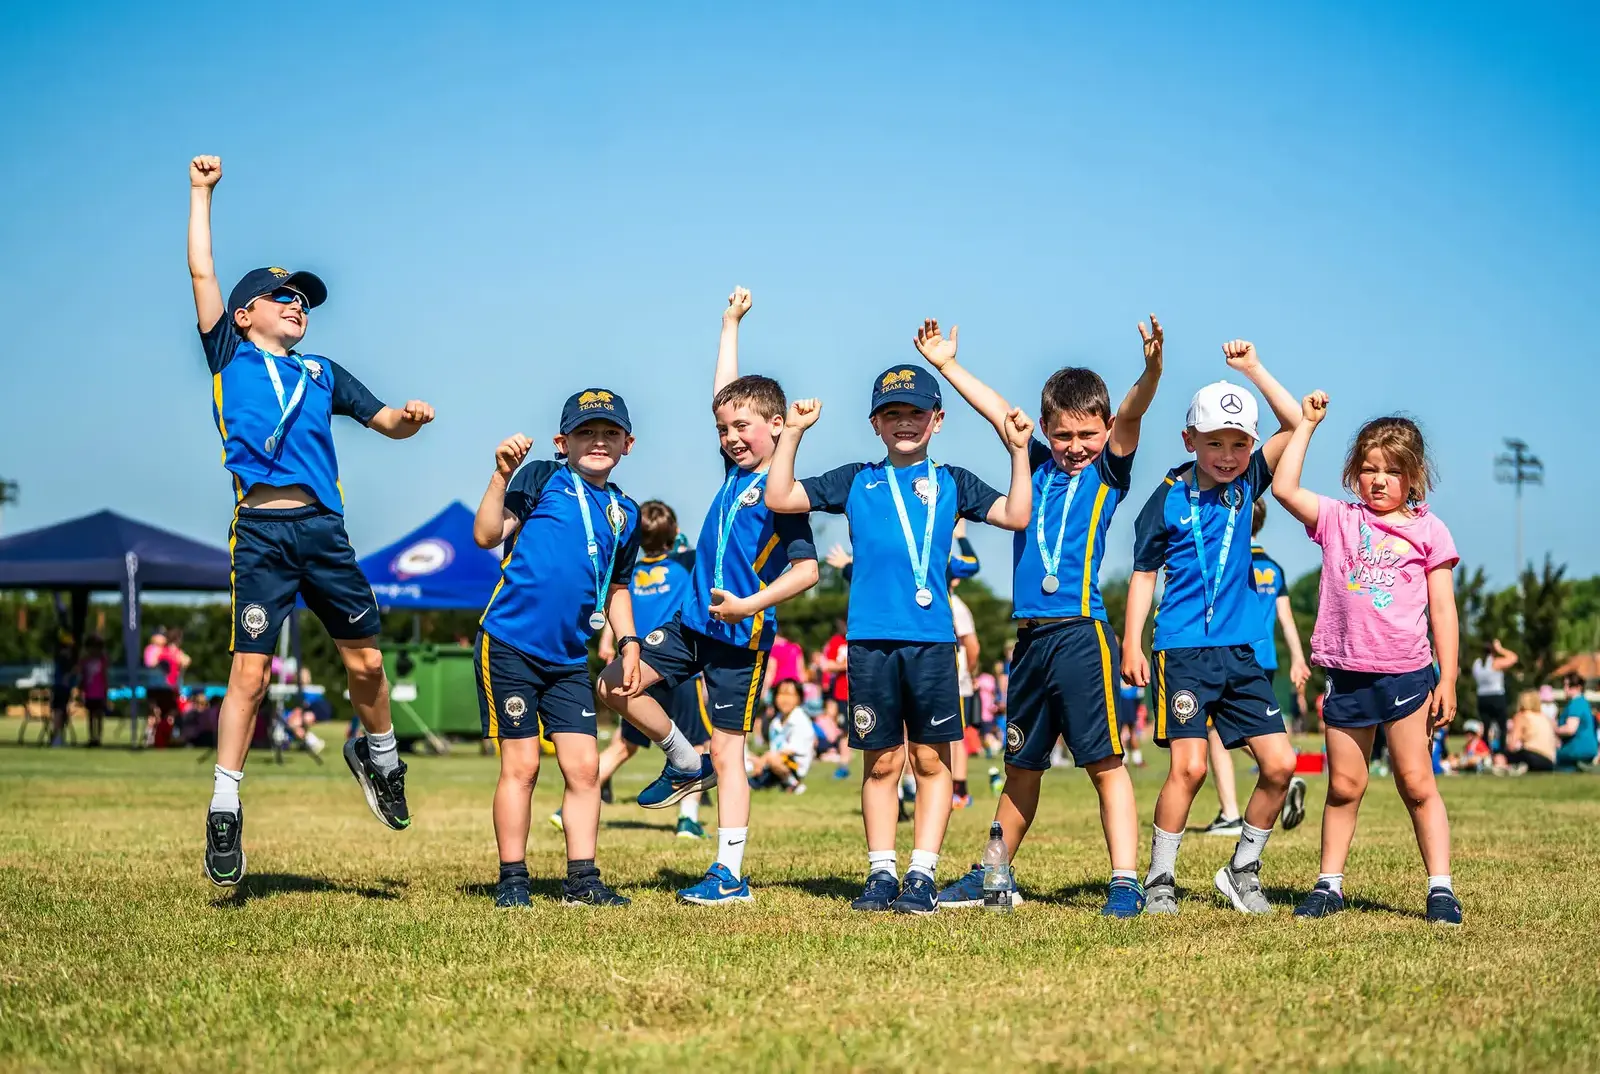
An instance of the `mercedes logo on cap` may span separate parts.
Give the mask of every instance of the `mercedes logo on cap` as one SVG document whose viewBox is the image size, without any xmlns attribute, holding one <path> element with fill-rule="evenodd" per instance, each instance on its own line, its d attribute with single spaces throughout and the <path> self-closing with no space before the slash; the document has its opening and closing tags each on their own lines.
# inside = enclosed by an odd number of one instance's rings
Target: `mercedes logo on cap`
<svg viewBox="0 0 1600 1074">
<path fill-rule="evenodd" d="M 1219 405 L 1224 412 L 1231 414 L 1239 414 L 1243 408 L 1243 403 L 1239 396 L 1232 393 L 1223 396 Z"/>
</svg>

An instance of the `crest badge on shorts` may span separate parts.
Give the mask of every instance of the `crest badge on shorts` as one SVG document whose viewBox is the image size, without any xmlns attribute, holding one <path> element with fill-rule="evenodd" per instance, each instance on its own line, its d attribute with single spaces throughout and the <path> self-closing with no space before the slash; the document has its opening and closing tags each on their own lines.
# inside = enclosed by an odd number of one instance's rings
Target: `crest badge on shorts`
<svg viewBox="0 0 1600 1074">
<path fill-rule="evenodd" d="M 243 610 L 240 617 L 241 624 L 247 633 L 253 638 L 258 638 L 267 628 L 269 620 L 266 611 L 263 606 L 257 603 L 253 603 L 246 606 Z"/>
<path fill-rule="evenodd" d="M 664 641 L 665 633 L 663 629 L 657 629 L 650 632 L 644 639 L 646 644 L 654 647 L 658 646 Z"/>
<path fill-rule="evenodd" d="M 1174 694 L 1171 703 L 1172 712 L 1181 724 L 1186 724 L 1194 717 L 1198 710 L 1198 703 L 1195 694 L 1188 690 L 1180 690 Z"/>
<path fill-rule="evenodd" d="M 875 711 L 867 705 L 855 705 L 852 710 L 852 725 L 858 735 L 863 736 L 868 734 L 875 728 L 877 720 Z"/>
<path fill-rule="evenodd" d="M 1006 749 L 1008 753 L 1016 753 L 1022 748 L 1025 736 L 1020 726 L 1012 722 L 1007 725 L 1006 738 Z"/>
<path fill-rule="evenodd" d="M 509 722 L 514 726 L 518 726 L 526 713 L 527 707 L 525 699 L 519 695 L 512 695 L 507 697 L 504 703 L 504 712 Z"/>
</svg>

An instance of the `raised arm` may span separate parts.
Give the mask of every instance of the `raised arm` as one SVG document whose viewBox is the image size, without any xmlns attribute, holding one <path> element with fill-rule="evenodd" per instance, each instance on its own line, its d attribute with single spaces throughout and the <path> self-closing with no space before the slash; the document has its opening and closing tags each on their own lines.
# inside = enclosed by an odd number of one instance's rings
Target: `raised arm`
<svg viewBox="0 0 1600 1074">
<path fill-rule="evenodd" d="M 1114 455 L 1125 457 L 1132 454 L 1138 446 L 1143 417 L 1154 399 L 1163 369 L 1164 330 L 1152 312 L 1148 330 L 1142 320 L 1138 325 L 1144 353 L 1144 370 L 1127 394 L 1118 409 L 1109 439 L 1109 448 Z"/>
<path fill-rule="evenodd" d="M 1025 530 L 1030 520 L 1032 508 L 1032 474 L 1029 457 L 1029 444 L 1034 424 L 1020 409 L 1012 408 L 1003 418 L 999 427 L 1011 458 L 1011 475 L 1007 494 L 994 502 L 984 518 L 987 524 L 1013 531 Z"/>
<path fill-rule="evenodd" d="M 191 197 L 188 230 L 188 259 L 199 330 L 209 332 L 225 313 L 223 300 L 215 273 L 211 232 L 211 210 L 213 191 L 222 174 L 222 164 L 219 156 L 195 156 L 190 163 Z"/>
<path fill-rule="evenodd" d="M 764 497 L 767 508 L 776 513 L 805 513 L 811 510 L 810 498 L 804 487 L 794 478 L 794 464 L 799 444 L 806 430 L 819 419 L 822 404 L 816 399 L 801 399 L 792 403 L 785 417 L 784 434 L 778 439 L 766 480 Z"/>
<path fill-rule="evenodd" d="M 914 342 L 918 350 L 934 369 L 943 375 L 964 399 L 995 428 L 1003 440 L 1007 439 L 1005 424 L 1007 416 L 1012 409 L 1006 400 L 963 367 L 956 361 L 959 326 L 953 326 L 949 337 L 943 337 L 937 320 L 927 319 L 916 334 Z"/>
<path fill-rule="evenodd" d="M 488 549 L 505 542 L 519 523 L 517 516 L 506 510 L 504 504 L 507 488 L 513 474 L 531 449 L 531 440 L 519 432 L 497 446 L 495 455 L 496 467 L 475 515 L 473 533 L 475 543 L 481 548 Z"/>
<path fill-rule="evenodd" d="M 1318 521 L 1320 501 L 1318 495 L 1302 487 L 1300 483 L 1303 465 L 1310 440 L 1317 426 L 1325 416 L 1328 399 L 1326 393 L 1319 390 L 1308 394 L 1303 401 L 1303 420 L 1292 433 L 1273 472 L 1272 491 L 1275 498 L 1299 521 L 1308 528 L 1314 528 Z"/>
<path fill-rule="evenodd" d="M 434 419 L 434 408 L 422 400 L 411 400 L 402 408 L 385 406 L 368 422 L 369 427 L 392 439 L 398 440 L 408 438 Z"/>
<path fill-rule="evenodd" d="M 1459 672 L 1459 621 L 1453 586 L 1453 570 L 1451 566 L 1439 566 L 1427 573 L 1428 606 L 1440 679 L 1430 698 L 1430 730 L 1435 731 L 1452 723 L 1456 715 L 1457 706 L 1456 685 Z"/>
<path fill-rule="evenodd" d="M 717 361 L 714 377 L 713 396 L 739 376 L 738 353 L 738 334 L 740 321 L 752 306 L 751 293 L 743 287 L 737 285 L 728 300 L 728 307 L 723 314 Z"/>
<path fill-rule="evenodd" d="M 1301 408 L 1294 398 L 1267 370 L 1260 360 L 1253 343 L 1243 340 L 1234 340 L 1222 345 L 1228 365 L 1248 379 L 1263 396 L 1280 424 L 1280 431 L 1265 441 L 1261 449 L 1269 470 L 1275 470 L 1288 440 L 1288 434 L 1300 424 Z"/>
<path fill-rule="evenodd" d="M 1121 659 L 1121 672 L 1123 680 L 1132 686 L 1145 687 L 1149 686 L 1149 665 L 1143 649 L 1142 637 L 1155 589 L 1155 573 L 1151 571 L 1135 571 L 1130 576 L 1126 608 Z"/>
<path fill-rule="evenodd" d="M 1495 654 L 1491 662 L 1492 666 L 1495 670 L 1506 670 L 1516 665 L 1519 659 L 1516 653 L 1505 648 L 1498 639 L 1494 639 L 1492 645 Z"/>
</svg>

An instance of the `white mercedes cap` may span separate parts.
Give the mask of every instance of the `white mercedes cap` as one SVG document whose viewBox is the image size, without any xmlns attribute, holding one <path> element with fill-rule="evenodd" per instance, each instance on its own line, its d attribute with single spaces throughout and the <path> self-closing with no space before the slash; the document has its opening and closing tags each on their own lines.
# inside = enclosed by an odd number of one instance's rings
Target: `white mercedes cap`
<svg viewBox="0 0 1600 1074">
<path fill-rule="evenodd" d="M 1212 432 L 1225 428 L 1238 429 L 1253 439 L 1257 439 L 1258 403 L 1248 390 L 1225 381 L 1219 381 L 1204 386 L 1193 396 L 1187 412 L 1186 427 L 1202 433 Z"/>
</svg>

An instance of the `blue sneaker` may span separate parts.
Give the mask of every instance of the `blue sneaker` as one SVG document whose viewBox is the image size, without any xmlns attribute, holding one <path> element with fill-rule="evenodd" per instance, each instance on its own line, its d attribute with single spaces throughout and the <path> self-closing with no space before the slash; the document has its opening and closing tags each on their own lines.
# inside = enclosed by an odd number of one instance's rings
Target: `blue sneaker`
<svg viewBox="0 0 1600 1074">
<path fill-rule="evenodd" d="M 675 804 L 688 794 L 716 787 L 717 777 L 710 756 L 701 756 L 699 769 L 694 771 L 677 769 L 667 764 L 659 776 L 640 792 L 636 800 L 641 807 L 654 809 L 665 808 Z"/>
<path fill-rule="evenodd" d="M 1345 910 L 1345 901 L 1341 892 L 1334 891 L 1328 881 L 1319 881 L 1292 913 L 1299 920 L 1318 919 Z"/>
<path fill-rule="evenodd" d="M 850 769 L 846 766 L 841 765 L 836 768 L 833 774 L 833 778 L 837 780 L 841 780 L 849 778 L 850 774 Z"/>
<path fill-rule="evenodd" d="M 498 908 L 530 907 L 530 878 L 524 875 L 507 877 L 498 881 L 494 894 L 494 905 Z"/>
<path fill-rule="evenodd" d="M 1137 917 L 1142 913 L 1145 905 L 1145 896 L 1143 888 L 1138 881 L 1121 877 L 1112 879 L 1108 889 L 1106 902 L 1101 912 L 1102 916 L 1123 919 Z"/>
<path fill-rule="evenodd" d="M 888 911 L 900 892 L 900 883 L 894 874 L 886 870 L 878 870 L 871 873 L 866 881 L 863 893 L 851 902 L 850 909 L 860 911 Z"/>
<path fill-rule="evenodd" d="M 957 908 L 980 907 L 984 906 L 983 879 L 983 868 L 975 863 L 968 873 L 939 892 L 936 899 L 942 908 Z M 1020 906 L 1024 901 L 1015 884 L 1015 873 L 1013 872 L 1011 892 L 1011 903 L 1013 907 Z"/>
<path fill-rule="evenodd" d="M 932 878 L 920 870 L 907 872 L 899 897 L 890 904 L 890 908 L 894 913 L 924 915 L 936 913 L 939 906 L 935 884 Z"/>
<path fill-rule="evenodd" d="M 1429 891 L 1426 907 L 1426 918 L 1429 923 L 1458 926 L 1462 924 L 1462 908 L 1452 890 L 1438 886 Z"/>
<path fill-rule="evenodd" d="M 753 899 L 747 879 L 737 878 L 721 863 L 714 863 L 700 882 L 677 893 L 679 899 L 685 902 L 701 905 L 721 905 L 739 902 L 750 903 Z"/>
</svg>

